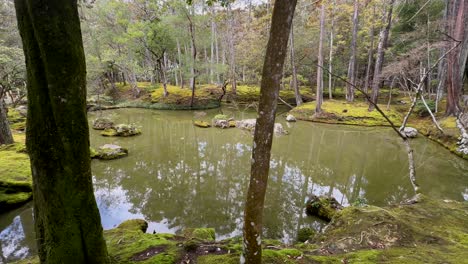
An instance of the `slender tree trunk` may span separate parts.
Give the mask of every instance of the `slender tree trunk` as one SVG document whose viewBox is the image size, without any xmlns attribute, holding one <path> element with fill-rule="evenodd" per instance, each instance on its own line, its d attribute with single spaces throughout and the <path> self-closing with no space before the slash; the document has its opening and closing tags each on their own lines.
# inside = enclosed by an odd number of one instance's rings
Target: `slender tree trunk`
<svg viewBox="0 0 468 264">
<path fill-rule="evenodd" d="M 323 2 L 321 3 L 320 20 L 320 31 L 319 44 L 318 57 L 317 78 L 316 100 L 316 104 L 315 113 L 319 115 L 322 111 L 321 107 L 323 100 L 323 48 L 324 29 L 325 17 L 325 7 Z"/>
<path fill-rule="evenodd" d="M 177 44 L 178 62 L 179 73 L 180 77 L 180 83 L 182 90 L 184 87 L 183 71 L 182 67 L 183 65 L 182 63 L 181 48 L 180 43 L 178 38 L 176 42 Z"/>
<path fill-rule="evenodd" d="M 1 95 L 1 90 L 0 92 L 0 145 L 5 144 L 13 144 L 14 142 L 10 128 L 7 117 L 6 105 L 4 103 L 3 99 Z"/>
<path fill-rule="evenodd" d="M 294 37 L 294 33 L 293 24 L 291 25 L 290 38 L 290 56 L 292 72 L 292 81 L 291 79 L 292 84 L 292 88 L 293 88 L 295 93 L 296 105 L 298 106 L 302 104 L 303 102 L 299 87 L 298 86 L 297 74 L 297 70 L 295 62 L 295 58 Z"/>
<path fill-rule="evenodd" d="M 333 0 L 333 5 L 332 10 L 331 21 L 330 36 L 329 65 L 329 70 L 328 68 L 329 74 L 328 87 L 329 95 L 329 99 L 333 98 L 332 90 L 333 78 L 333 54 L 334 34 L 334 28 L 335 18 L 334 20 L 335 12 L 335 0 Z"/>
<path fill-rule="evenodd" d="M 230 33 L 228 35 L 228 40 L 230 60 L 230 75 L 232 92 L 235 97 L 237 93 L 237 85 L 236 64 L 236 60 L 235 55 L 236 57 L 234 42 L 234 21 L 232 11 L 230 3 L 227 8 L 229 19 L 229 29 Z"/>
<path fill-rule="evenodd" d="M 214 71 L 215 53 L 215 22 L 216 24 L 215 19 L 214 9 L 212 7 L 211 10 L 211 32 L 210 51 L 210 74 L 209 72 L 210 79 L 210 83 L 213 84 L 214 82 Z"/>
<path fill-rule="evenodd" d="M 372 24 L 369 31 L 370 43 L 368 54 L 366 73 L 365 79 L 364 90 L 366 93 L 368 92 L 372 66 L 374 49 L 374 26 L 375 8 L 375 4 L 373 7 L 373 13 L 371 22 Z"/>
<path fill-rule="evenodd" d="M 382 29 L 380 33 L 377 53 L 377 57 L 375 65 L 373 80 L 372 85 L 372 91 L 371 100 L 376 104 L 378 103 L 378 99 L 381 82 L 381 73 L 383 65 L 385 52 L 386 47 L 391 26 L 393 8 L 395 0 L 390 0 L 390 2 L 388 5 L 388 11 L 386 17 L 386 26 Z M 373 104 L 369 104 L 369 111 L 375 110 Z"/>
<path fill-rule="evenodd" d="M 260 99 L 254 139 L 251 168 L 251 174 L 244 215 L 244 224 L 243 231 L 244 239 L 244 244 L 243 252 L 240 263 L 255 264 L 261 264 L 262 250 L 261 241 L 263 221 L 263 211 L 265 195 L 268 179 L 273 132 L 280 84 L 287 48 L 290 30 L 297 0 L 276 0 L 273 12 L 270 36 L 268 43 L 263 67 Z"/>
<path fill-rule="evenodd" d="M 194 28 L 193 22 L 191 18 L 187 13 L 186 15 L 189 22 L 189 29 L 191 41 L 191 51 L 192 59 L 190 71 L 191 71 L 190 86 L 192 92 L 190 104 L 190 107 L 193 107 L 194 103 L 195 94 L 196 78 L 196 72 L 195 67 L 197 52 L 195 41 L 195 37 Z"/>
<path fill-rule="evenodd" d="M 38 1 L 16 0 L 15 4 L 19 30 L 22 38 L 24 54 L 26 59 L 28 100 L 27 129 L 26 143 L 31 162 L 33 182 L 34 211 L 36 238 L 40 263 L 109 263 L 100 217 L 93 191 L 89 149 L 89 134 L 86 107 L 86 68 L 77 5 L 77 1 L 62 1 L 58 0 Z"/>
<path fill-rule="evenodd" d="M 354 101 L 354 87 L 352 86 L 356 85 L 356 74 L 355 70 L 356 66 L 357 46 L 358 21 L 359 5 L 358 0 L 354 0 L 354 4 L 353 25 L 352 42 L 351 45 L 351 55 L 348 68 L 348 72 L 347 79 L 348 79 L 350 83 L 347 83 L 347 87 L 346 98 L 348 102 L 350 102 Z"/>
</svg>

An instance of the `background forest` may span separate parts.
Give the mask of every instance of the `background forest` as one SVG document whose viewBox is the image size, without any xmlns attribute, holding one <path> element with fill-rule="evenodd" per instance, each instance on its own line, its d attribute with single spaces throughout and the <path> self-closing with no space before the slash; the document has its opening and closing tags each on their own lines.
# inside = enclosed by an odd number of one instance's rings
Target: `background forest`
<svg viewBox="0 0 468 264">
<path fill-rule="evenodd" d="M 243 93 L 250 87 L 259 87 L 262 66 L 270 24 L 272 5 L 271 1 L 240 0 L 209 5 L 204 1 L 195 1 L 189 6 L 184 0 L 159 1 L 135 0 L 129 1 L 105 0 L 82 3 L 80 7 L 90 94 L 106 94 L 116 97 L 116 84 L 129 85 L 132 97 L 137 98 L 150 84 L 150 91 L 163 86 L 165 96 L 173 86 L 191 88 L 196 85 L 220 85 L 228 83 L 232 93 Z M 324 98 L 345 97 L 349 101 L 354 100 L 354 91 L 347 90 L 346 83 L 333 75 L 347 79 L 366 91 L 372 86 L 376 63 L 382 63 L 380 80 L 385 86 L 412 93 L 412 83 L 418 83 L 421 77 L 455 41 L 447 32 L 446 19 L 450 14 L 444 1 L 435 0 L 393 1 L 374 0 L 364 1 L 324 1 L 323 31 L 320 35 L 321 6 L 319 2 L 299 1 L 290 41 L 289 53 L 283 75 L 282 90 L 294 90 L 297 84 L 308 95 L 317 84 L 323 85 Z M 9 1 L 1 1 L 0 76 L 4 93 L 10 91 L 16 94 L 24 94 L 24 67 L 19 36 L 17 32 L 13 4 Z M 445 90 L 446 60 L 442 60 L 436 69 L 429 74 L 424 89 L 432 107 L 437 110 Z M 317 74 L 317 63 L 327 69 L 321 78 Z M 459 66 L 463 69 L 466 62 L 461 55 Z M 385 51 L 384 59 L 379 59 L 379 50 Z M 318 63 L 319 52 L 324 64 Z M 322 40 L 324 46 L 318 50 Z M 388 32 L 388 41 L 384 38 Z"/>
</svg>

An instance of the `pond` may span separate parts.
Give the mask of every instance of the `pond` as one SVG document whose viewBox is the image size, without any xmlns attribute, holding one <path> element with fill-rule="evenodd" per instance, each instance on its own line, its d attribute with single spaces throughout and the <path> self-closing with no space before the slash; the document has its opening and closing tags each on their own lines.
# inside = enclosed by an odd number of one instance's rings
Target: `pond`
<svg viewBox="0 0 468 264">
<path fill-rule="evenodd" d="M 202 129 L 193 126 L 193 119 L 210 119 L 221 112 L 237 119 L 254 118 L 256 113 L 225 107 L 204 112 L 182 111 L 161 111 L 138 109 L 121 109 L 101 112 L 103 116 L 109 117 L 119 123 L 134 123 L 142 127 L 142 135 L 129 138 L 108 138 L 100 136 L 98 131 L 91 130 L 91 143 L 94 148 L 107 143 L 114 143 L 129 149 L 129 156 L 118 160 L 110 161 L 93 160 L 92 165 L 96 198 L 101 215 L 103 227 L 109 229 L 128 219 L 143 218 L 149 222 L 148 232 L 161 232 L 176 233 L 187 227 L 214 227 L 218 239 L 241 235 L 243 207 L 250 171 L 250 159 L 253 138 L 250 133 L 236 128 L 222 130 L 215 128 Z M 299 227 L 311 227 L 320 230 L 325 224 L 304 214 L 304 204 L 309 194 L 324 194 L 333 196 L 345 206 L 359 199 L 365 199 L 369 204 L 382 205 L 397 203 L 413 196 L 413 191 L 408 177 L 407 156 L 399 138 L 388 128 L 371 128 L 320 124 L 307 122 L 285 123 L 281 114 L 278 119 L 291 135 L 275 137 L 272 153 L 270 176 L 264 212 L 264 237 L 293 242 Z M 411 141 L 415 151 L 417 177 L 423 193 L 436 198 L 459 200 L 468 200 L 468 162 L 455 156 L 439 145 L 421 136 Z M 23 207 L 0 216 L 0 263 L 27 256 L 35 252 L 31 203 Z M 90 113 L 90 120 L 96 118 L 101 113 Z"/>
</svg>

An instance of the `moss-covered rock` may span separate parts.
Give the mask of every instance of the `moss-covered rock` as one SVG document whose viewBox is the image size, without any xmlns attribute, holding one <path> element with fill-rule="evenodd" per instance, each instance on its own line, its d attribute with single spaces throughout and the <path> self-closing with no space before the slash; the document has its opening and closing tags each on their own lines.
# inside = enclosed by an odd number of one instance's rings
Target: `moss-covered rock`
<svg viewBox="0 0 468 264">
<path fill-rule="evenodd" d="M 315 230 L 311 228 L 308 227 L 299 229 L 297 235 L 297 241 L 300 242 L 305 242 L 309 240 L 315 233 Z"/>
<path fill-rule="evenodd" d="M 211 126 L 208 122 L 204 121 L 196 120 L 195 122 L 194 120 L 194 125 L 201 128 L 209 128 Z"/>
<path fill-rule="evenodd" d="M 107 118 L 97 118 L 97 119 L 93 121 L 92 128 L 96 130 L 102 130 L 109 129 L 114 127 L 114 125 L 113 121 Z"/>
<path fill-rule="evenodd" d="M 311 216 L 315 216 L 326 221 L 331 221 L 331 220 L 337 212 L 343 208 L 337 201 L 336 199 L 332 197 L 311 195 L 308 200 L 306 204 L 306 211 L 307 215 Z"/>
<path fill-rule="evenodd" d="M 141 219 L 130 219 L 132 220 L 127 220 L 121 223 L 117 228 L 130 230 L 139 231 L 145 233 L 148 227 L 148 223 L 145 221 Z"/>
<path fill-rule="evenodd" d="M 119 124 L 111 128 L 104 129 L 101 133 L 101 135 L 110 137 L 115 136 L 124 137 L 128 137 L 137 135 L 141 134 L 141 130 L 134 125 L 132 124 Z"/>
<path fill-rule="evenodd" d="M 111 144 L 106 144 L 102 146 L 97 150 L 90 148 L 90 152 L 91 158 L 94 158 L 104 160 L 111 160 L 120 158 L 124 157 L 128 155 L 128 151 L 127 149 L 117 145 Z"/>
<path fill-rule="evenodd" d="M 215 232 L 214 228 L 186 228 L 183 232 L 183 236 L 187 238 L 194 239 L 198 239 L 204 241 L 214 241 L 215 239 Z"/>
</svg>

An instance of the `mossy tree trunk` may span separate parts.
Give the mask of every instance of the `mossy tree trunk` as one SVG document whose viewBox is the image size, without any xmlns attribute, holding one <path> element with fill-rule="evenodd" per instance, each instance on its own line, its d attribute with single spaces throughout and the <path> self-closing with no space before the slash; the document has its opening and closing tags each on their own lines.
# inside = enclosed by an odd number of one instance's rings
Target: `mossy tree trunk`
<svg viewBox="0 0 468 264">
<path fill-rule="evenodd" d="M 14 142 L 9 125 L 7 117 L 6 107 L 4 103 L 0 92 L 0 145 L 5 144 L 10 144 L 14 143 Z"/>
<path fill-rule="evenodd" d="M 254 144 L 252 156 L 251 173 L 244 214 L 243 241 L 244 248 L 240 263 L 256 264 L 260 264 L 262 252 L 261 243 L 261 238 L 263 222 L 263 210 L 268 178 L 270 163 L 271 149 L 273 137 L 273 131 L 281 78 L 282 78 L 283 69 L 292 22 L 297 0 L 276 0 L 274 5 L 270 35 L 268 43 L 263 67 L 258 115 L 254 137 Z"/>
<path fill-rule="evenodd" d="M 26 145 L 30 156 L 33 181 L 34 213 L 36 237 L 38 246 L 38 252 L 41 263 L 108 263 L 109 259 L 103 235 L 99 212 L 94 198 L 90 166 L 89 137 L 86 109 L 86 67 L 76 0 L 63 1 L 59 0 L 36 1 L 30 0 L 15 0 L 16 12 L 26 60 L 28 100 L 27 131 Z"/>
</svg>

